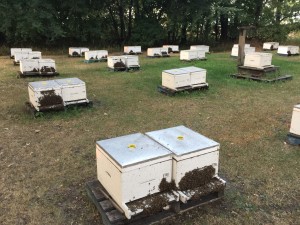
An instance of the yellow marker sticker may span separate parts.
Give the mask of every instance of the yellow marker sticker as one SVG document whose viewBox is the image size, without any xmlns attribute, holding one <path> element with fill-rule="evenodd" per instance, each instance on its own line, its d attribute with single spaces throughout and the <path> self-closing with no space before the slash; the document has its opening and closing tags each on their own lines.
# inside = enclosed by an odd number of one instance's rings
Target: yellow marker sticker
<svg viewBox="0 0 300 225">
<path fill-rule="evenodd" d="M 128 148 L 133 149 L 137 148 L 136 147 L 136 145 L 134 144 L 130 144 L 129 143 Z"/>
<path fill-rule="evenodd" d="M 182 136 L 178 136 L 177 139 L 179 140 L 183 140 L 185 138 Z"/>
<path fill-rule="evenodd" d="M 42 85 L 46 85 L 48 83 L 44 81 L 43 80 Z"/>
</svg>

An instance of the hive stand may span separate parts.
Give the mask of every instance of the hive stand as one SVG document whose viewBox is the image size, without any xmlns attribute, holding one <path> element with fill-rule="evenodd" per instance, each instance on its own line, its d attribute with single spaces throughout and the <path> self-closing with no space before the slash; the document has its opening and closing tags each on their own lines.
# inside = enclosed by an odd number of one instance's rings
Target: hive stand
<svg viewBox="0 0 300 225">
<path fill-rule="evenodd" d="M 236 74 L 231 74 L 230 77 L 240 79 L 245 79 L 263 82 L 272 83 L 278 81 L 282 81 L 291 80 L 293 76 L 289 75 L 278 75 L 277 77 L 276 73 L 280 71 L 278 66 L 270 66 L 262 68 L 258 68 L 243 66 L 244 65 L 245 55 L 244 48 L 245 50 L 246 35 L 246 31 L 255 28 L 254 26 L 247 26 L 245 27 L 239 27 L 239 43 L 238 64 L 238 73 Z M 269 75 L 273 75 L 271 78 L 267 76 Z"/>
<path fill-rule="evenodd" d="M 300 136 L 292 133 L 289 133 L 287 136 L 287 142 L 292 145 L 300 145 Z"/>
<path fill-rule="evenodd" d="M 157 223 L 163 221 L 176 215 L 177 214 L 181 214 L 194 208 L 208 204 L 222 199 L 224 195 L 224 190 L 220 190 L 219 192 L 214 192 L 202 197 L 198 200 L 191 200 L 184 204 L 179 202 L 175 202 L 170 206 L 169 210 L 164 210 L 160 212 L 153 215 L 139 215 L 132 217 L 129 221 L 118 209 L 119 207 L 115 204 L 98 180 L 94 180 L 86 183 L 86 188 L 87 194 L 90 199 L 97 209 L 102 218 L 103 225 L 148 225 Z"/>
<path fill-rule="evenodd" d="M 158 92 L 159 92 L 168 96 L 174 96 L 179 93 L 187 91 L 187 92 L 191 92 L 199 90 L 208 90 L 209 88 L 209 87 L 208 83 L 204 83 L 196 85 L 182 87 L 178 88 L 175 90 L 169 88 L 161 85 L 160 84 L 157 88 Z"/>
</svg>

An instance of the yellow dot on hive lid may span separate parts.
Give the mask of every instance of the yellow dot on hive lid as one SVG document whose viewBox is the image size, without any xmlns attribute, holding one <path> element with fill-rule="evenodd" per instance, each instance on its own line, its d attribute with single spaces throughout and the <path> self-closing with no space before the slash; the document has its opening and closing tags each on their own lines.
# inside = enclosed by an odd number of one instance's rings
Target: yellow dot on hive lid
<svg viewBox="0 0 300 225">
<path fill-rule="evenodd" d="M 136 145 L 134 144 L 129 144 L 128 147 L 130 149 L 135 149 L 136 147 Z"/>
<path fill-rule="evenodd" d="M 47 83 L 48 82 L 44 81 L 43 80 L 42 85 L 46 85 Z"/>
<path fill-rule="evenodd" d="M 182 136 L 178 136 L 177 139 L 180 140 L 184 140 L 184 137 Z"/>
</svg>

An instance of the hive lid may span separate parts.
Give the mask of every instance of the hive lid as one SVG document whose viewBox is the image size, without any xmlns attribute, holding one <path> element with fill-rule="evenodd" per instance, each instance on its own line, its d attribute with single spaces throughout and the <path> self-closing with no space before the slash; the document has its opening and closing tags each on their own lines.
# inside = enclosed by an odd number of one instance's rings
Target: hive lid
<svg viewBox="0 0 300 225">
<path fill-rule="evenodd" d="M 98 146 L 102 149 L 122 168 L 134 165 L 140 163 L 171 155 L 171 152 L 164 147 L 145 135 L 140 133 L 133 134 L 109 139 L 96 142 Z"/>
<path fill-rule="evenodd" d="M 192 66 L 190 67 L 179 68 L 181 69 L 188 72 L 198 72 L 205 71 L 207 70 L 197 67 Z"/>
<path fill-rule="evenodd" d="M 50 89 L 60 89 L 60 85 L 54 80 L 50 80 L 46 81 L 43 81 L 31 82 L 27 85 L 30 86 L 36 91 Z"/>
<path fill-rule="evenodd" d="M 57 79 L 56 81 L 59 85 L 63 86 L 74 85 L 81 85 L 86 83 L 84 82 L 78 78 L 66 78 L 64 79 Z"/>
<path fill-rule="evenodd" d="M 299 109 L 300 109 L 300 104 L 298 104 L 293 107 Z"/>
<path fill-rule="evenodd" d="M 178 126 L 176 127 L 145 133 L 150 137 L 168 149 L 176 155 L 179 156 L 203 150 L 217 146 L 220 144 L 190 129 L 184 126 Z"/>
<path fill-rule="evenodd" d="M 174 75 L 178 75 L 187 74 L 187 71 L 180 69 L 171 69 L 169 70 L 165 70 L 162 72 L 168 73 Z"/>
<path fill-rule="evenodd" d="M 36 59 L 41 63 L 54 63 L 56 62 L 52 59 Z"/>
</svg>

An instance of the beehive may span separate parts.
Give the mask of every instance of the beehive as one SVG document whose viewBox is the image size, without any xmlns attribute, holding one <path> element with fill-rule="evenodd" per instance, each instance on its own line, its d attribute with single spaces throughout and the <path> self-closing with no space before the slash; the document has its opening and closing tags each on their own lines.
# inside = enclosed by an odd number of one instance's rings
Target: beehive
<svg viewBox="0 0 300 225">
<path fill-rule="evenodd" d="M 236 57 L 238 57 L 238 45 L 233 47 L 231 52 L 231 56 Z M 245 45 L 244 52 L 245 54 L 255 52 L 255 47 L 246 47 Z"/>
<path fill-rule="evenodd" d="M 158 56 L 166 56 L 170 55 L 168 53 L 168 48 L 148 48 L 147 51 L 147 56 L 153 57 Z"/>
<path fill-rule="evenodd" d="M 54 80 L 48 80 L 50 81 L 46 81 L 30 82 L 28 85 L 29 98 L 30 102 L 34 108 L 38 111 L 42 111 L 44 110 L 56 108 L 60 108 L 64 107 L 62 96 L 61 88 L 59 84 Z"/>
<path fill-rule="evenodd" d="M 203 50 L 206 52 L 204 53 L 209 53 L 209 46 L 205 45 L 192 45 L 191 47 L 190 45 L 190 50 Z"/>
<path fill-rule="evenodd" d="M 184 50 L 180 51 L 180 60 L 187 60 L 187 61 L 199 59 L 204 59 L 205 57 L 205 51 L 203 50 Z"/>
<path fill-rule="evenodd" d="M 206 83 L 206 70 L 204 69 L 192 66 L 191 67 L 187 67 L 181 68 L 180 69 L 185 71 L 189 73 L 190 75 L 190 85 L 195 85 L 199 84 Z"/>
<path fill-rule="evenodd" d="M 300 104 L 296 105 L 295 105 L 293 110 L 292 121 L 291 119 L 290 133 L 291 133 L 300 137 Z"/>
<path fill-rule="evenodd" d="M 124 53 L 129 54 L 138 54 L 142 53 L 141 48 L 141 46 L 124 46 Z"/>
<path fill-rule="evenodd" d="M 67 78 L 63 79 L 59 79 L 55 80 L 60 86 L 61 88 L 61 92 L 63 100 L 65 105 L 67 105 L 79 103 L 88 102 L 87 97 L 86 91 L 86 87 L 85 82 L 77 78 Z"/>
<path fill-rule="evenodd" d="M 127 55 L 129 56 L 123 56 L 124 60 L 125 60 L 125 64 L 126 68 L 130 69 L 131 68 L 139 68 L 140 66 L 139 61 L 139 57 L 137 56 L 131 55 Z"/>
<path fill-rule="evenodd" d="M 50 59 L 39 59 L 38 62 L 38 67 L 40 72 L 43 73 L 48 73 L 48 74 L 56 72 L 56 65 L 54 60 Z"/>
<path fill-rule="evenodd" d="M 25 52 L 23 53 L 27 52 L 31 52 L 33 50 L 30 48 L 11 48 L 11 58 L 14 58 L 16 52 Z"/>
<path fill-rule="evenodd" d="M 83 47 L 69 47 L 69 56 L 83 56 L 85 52 L 89 51 L 89 48 Z"/>
<path fill-rule="evenodd" d="M 168 50 L 168 52 L 173 52 L 174 53 L 179 52 L 179 46 L 177 45 L 163 45 L 163 48 L 167 48 Z"/>
<path fill-rule="evenodd" d="M 292 46 L 288 45 L 290 46 L 279 46 L 277 52 L 278 54 L 283 55 L 295 55 L 299 54 L 299 46 Z"/>
<path fill-rule="evenodd" d="M 122 56 L 109 56 L 107 59 L 107 64 L 110 69 L 125 69 L 126 67 L 125 63 L 125 58 Z"/>
<path fill-rule="evenodd" d="M 186 174 L 186 173 L 194 170 L 203 168 L 207 166 L 212 166 L 215 170 L 214 176 L 218 174 L 219 156 L 219 152 L 220 144 L 190 129 L 184 126 L 179 126 L 170 128 L 149 132 L 145 134 L 150 137 L 169 150 L 173 153 L 172 157 L 173 159 L 172 174 L 172 178 L 177 186 L 178 186 L 181 180 Z"/>
<path fill-rule="evenodd" d="M 41 59 L 42 57 L 41 52 L 39 51 L 30 51 L 32 52 L 28 52 L 28 59 Z"/>
<path fill-rule="evenodd" d="M 277 42 L 267 42 L 263 43 L 263 49 L 266 50 L 271 50 L 278 49 L 279 43 Z"/>
<path fill-rule="evenodd" d="M 250 44 L 246 44 L 245 43 L 244 48 L 249 48 L 250 46 Z M 233 46 L 234 48 L 238 48 L 239 46 L 239 44 L 234 44 Z"/>
<path fill-rule="evenodd" d="M 176 90 L 179 88 L 189 86 L 191 82 L 190 73 L 187 71 L 180 69 L 173 69 L 169 70 L 164 70 L 162 73 L 162 86 L 175 90 Z"/>
<path fill-rule="evenodd" d="M 24 59 L 28 59 L 28 52 L 24 52 L 20 51 L 22 52 L 15 52 L 14 58 L 14 62 L 17 63 L 18 63 L 22 60 Z"/>
<path fill-rule="evenodd" d="M 96 50 L 92 51 L 88 51 L 84 52 L 85 56 L 85 60 L 96 60 L 107 59 L 108 53 L 108 51 L 106 50 Z"/>
<path fill-rule="evenodd" d="M 32 72 L 38 72 L 39 70 L 39 60 L 37 59 L 25 59 L 20 61 L 20 69 L 21 73 Z"/>
<path fill-rule="evenodd" d="M 272 54 L 270 53 L 261 53 L 257 52 L 255 53 L 246 53 L 245 55 L 244 66 L 252 67 L 257 68 L 261 68 L 269 66 L 271 66 L 272 60 Z"/>
<path fill-rule="evenodd" d="M 159 185 L 164 177 L 168 183 L 171 181 L 172 165 L 172 157 L 170 151 L 145 135 L 140 133 L 133 134 L 104 140 L 96 142 L 97 177 L 97 178 L 118 206 L 122 208 L 127 218 L 131 218 L 130 217 L 126 203 L 160 192 Z"/>
</svg>

